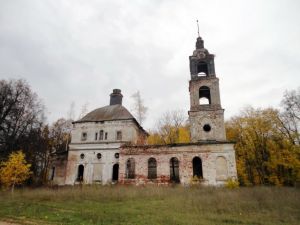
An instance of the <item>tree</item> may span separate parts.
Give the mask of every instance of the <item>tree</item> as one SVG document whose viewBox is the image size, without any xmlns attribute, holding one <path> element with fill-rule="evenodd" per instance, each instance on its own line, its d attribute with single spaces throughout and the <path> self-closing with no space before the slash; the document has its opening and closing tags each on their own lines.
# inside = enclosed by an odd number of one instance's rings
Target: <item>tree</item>
<svg viewBox="0 0 300 225">
<path fill-rule="evenodd" d="M 0 175 L 0 180 L 3 185 L 7 187 L 11 187 L 11 190 L 13 193 L 15 185 L 19 185 L 24 183 L 29 177 L 31 173 L 30 170 L 31 165 L 26 163 L 25 156 L 23 152 L 21 151 L 17 151 L 19 152 L 15 152 L 11 153 L 7 161 L 0 164 L 0 171 L 1 177 Z"/>
<path fill-rule="evenodd" d="M 63 118 L 61 118 L 54 122 L 53 124 L 50 128 L 49 136 L 50 138 L 50 144 L 53 152 L 63 152 L 68 150 L 68 144 L 70 143 L 71 137 L 72 122 L 71 120 L 67 120 Z"/>
<path fill-rule="evenodd" d="M 148 138 L 148 143 L 151 144 L 165 144 L 182 143 L 186 143 L 190 142 L 190 138 L 189 127 L 187 123 L 186 124 L 186 119 L 183 113 L 183 111 L 179 110 L 172 110 L 174 111 L 169 111 L 163 114 L 161 118 L 157 121 L 156 126 L 156 131 L 152 132 L 150 132 L 150 136 Z"/>
<path fill-rule="evenodd" d="M 283 128 L 282 132 L 293 142 L 297 143 L 299 146 L 300 142 L 300 92 L 300 88 L 299 86 L 298 90 L 285 91 L 283 99 L 281 103 L 283 107 L 283 111 L 281 115 L 282 124 Z"/>
<path fill-rule="evenodd" d="M 80 113 L 78 119 L 80 119 L 86 115 L 88 111 L 88 107 L 89 103 L 87 101 L 86 103 L 82 105 Z M 70 109 L 71 111 L 73 106 L 71 104 L 71 109 Z"/>
<path fill-rule="evenodd" d="M 243 185 L 271 184 L 278 185 L 292 185 L 299 177 L 300 162 L 299 159 L 299 146 L 296 146 L 293 141 L 282 134 L 283 124 L 280 117 L 280 112 L 277 110 L 272 108 L 264 109 L 256 109 L 249 107 L 244 109 L 240 115 L 232 118 L 226 123 L 227 139 L 236 142 L 235 147 L 236 151 L 237 169 L 240 183 Z"/>
<path fill-rule="evenodd" d="M 146 117 L 147 112 L 148 108 L 144 105 L 144 103 L 143 99 L 142 99 L 139 91 L 138 91 L 131 96 L 134 100 L 133 108 L 132 110 L 140 125 L 142 125 Z"/>
<path fill-rule="evenodd" d="M 15 149 L 20 149 L 27 144 L 28 138 L 27 138 L 32 131 L 41 127 L 45 118 L 44 117 L 44 106 L 43 106 L 35 93 L 31 91 L 30 86 L 23 80 L 0 80 L 0 158 L 4 159 Z"/>
</svg>

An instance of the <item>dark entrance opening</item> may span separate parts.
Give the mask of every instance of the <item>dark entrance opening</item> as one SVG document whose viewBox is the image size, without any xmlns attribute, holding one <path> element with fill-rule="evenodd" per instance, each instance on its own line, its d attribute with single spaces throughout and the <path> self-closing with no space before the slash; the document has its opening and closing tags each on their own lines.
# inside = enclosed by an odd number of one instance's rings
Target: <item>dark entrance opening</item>
<svg viewBox="0 0 300 225">
<path fill-rule="evenodd" d="M 179 174 L 179 162 L 177 158 L 175 157 L 174 157 L 170 159 L 170 180 L 175 183 L 180 183 Z"/>
<path fill-rule="evenodd" d="M 203 178 L 202 163 L 201 159 L 198 157 L 194 157 L 193 160 L 193 176 L 197 176 L 199 178 Z"/>
<path fill-rule="evenodd" d="M 84 171 L 84 166 L 83 165 L 79 165 L 78 168 L 78 170 L 77 181 L 81 181 L 79 182 L 83 181 Z"/>
<path fill-rule="evenodd" d="M 113 167 L 113 171 L 112 180 L 114 181 L 118 181 L 119 169 L 119 164 L 114 164 Z"/>
</svg>

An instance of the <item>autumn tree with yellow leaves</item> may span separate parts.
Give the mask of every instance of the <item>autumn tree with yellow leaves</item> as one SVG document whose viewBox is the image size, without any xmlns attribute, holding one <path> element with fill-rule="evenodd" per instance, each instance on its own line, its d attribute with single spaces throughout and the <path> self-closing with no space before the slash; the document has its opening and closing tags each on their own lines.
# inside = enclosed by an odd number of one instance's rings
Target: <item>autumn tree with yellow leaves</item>
<svg viewBox="0 0 300 225">
<path fill-rule="evenodd" d="M 174 110 L 173 111 L 169 111 L 163 114 L 158 120 L 156 124 L 156 130 L 152 132 L 150 132 L 150 136 L 148 138 L 148 144 L 152 145 L 159 144 L 163 145 L 164 144 L 187 143 L 191 142 L 190 141 L 190 134 L 188 124 L 186 123 L 186 119 L 182 110 Z"/>
<path fill-rule="evenodd" d="M 16 151 L 18 152 L 12 152 L 9 156 L 8 160 L 6 162 L 2 162 L 0 165 L 0 175 L 1 173 L 0 180 L 1 184 L 6 187 L 11 188 L 12 193 L 14 190 L 15 185 L 19 185 L 24 183 L 30 176 L 31 172 L 30 169 L 31 165 L 26 162 L 25 158 L 25 154 L 21 151 Z"/>
<path fill-rule="evenodd" d="M 256 109 L 249 107 L 244 109 L 240 115 L 232 118 L 226 123 L 227 139 L 231 141 L 235 141 L 236 159 L 239 182 L 243 185 L 259 185 L 263 184 L 280 185 L 293 185 L 300 177 L 300 147 L 295 140 L 295 138 L 291 138 L 287 135 L 285 124 L 282 118 L 282 114 L 277 110 L 272 108 L 262 109 Z"/>
</svg>

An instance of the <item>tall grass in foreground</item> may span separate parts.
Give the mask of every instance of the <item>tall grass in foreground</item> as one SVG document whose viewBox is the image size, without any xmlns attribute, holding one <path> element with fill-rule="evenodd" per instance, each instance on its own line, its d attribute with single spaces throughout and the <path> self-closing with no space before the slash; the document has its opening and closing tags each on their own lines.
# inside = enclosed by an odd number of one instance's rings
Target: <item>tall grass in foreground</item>
<svg viewBox="0 0 300 225">
<path fill-rule="evenodd" d="M 21 221 L 34 221 L 38 224 L 62 224 L 163 224 L 249 224 L 300 224 L 300 189 L 291 188 L 262 187 L 231 189 L 205 187 L 201 188 L 169 187 L 160 187 L 152 186 L 144 187 L 122 186 L 84 186 L 82 187 L 67 187 L 55 189 L 46 188 L 32 189 L 20 189 L 12 196 L 6 192 L 0 192 L 0 218 L 12 218 Z"/>
</svg>

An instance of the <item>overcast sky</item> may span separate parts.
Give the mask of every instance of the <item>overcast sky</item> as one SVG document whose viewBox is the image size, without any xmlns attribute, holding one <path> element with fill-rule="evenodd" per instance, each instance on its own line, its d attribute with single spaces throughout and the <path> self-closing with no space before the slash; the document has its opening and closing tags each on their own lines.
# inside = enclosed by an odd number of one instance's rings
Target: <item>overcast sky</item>
<svg viewBox="0 0 300 225">
<path fill-rule="evenodd" d="M 124 96 L 123 103 L 130 110 L 132 103 L 131 95 L 139 89 L 149 111 L 144 127 L 148 129 L 153 127 L 158 117 L 167 110 L 182 109 L 187 113 L 189 106 L 188 82 L 190 78 L 188 57 L 194 51 L 197 34 L 196 18 L 199 20 L 200 33 L 209 52 L 215 54 L 216 73 L 219 78 L 222 104 L 227 119 L 236 114 L 246 105 L 257 107 L 279 106 L 284 91 L 294 89 L 300 86 L 300 0 L 295 0 L 207 1 L 197 0 L 121 0 L 117 1 L 109 0 L 0 0 L 0 79 L 25 78 L 47 107 L 47 118 L 50 123 L 61 117 L 66 117 L 71 104 L 74 100 L 77 116 L 83 104 L 88 103 L 89 111 L 109 104 L 109 95 L 115 87 L 121 89 Z"/>
</svg>

